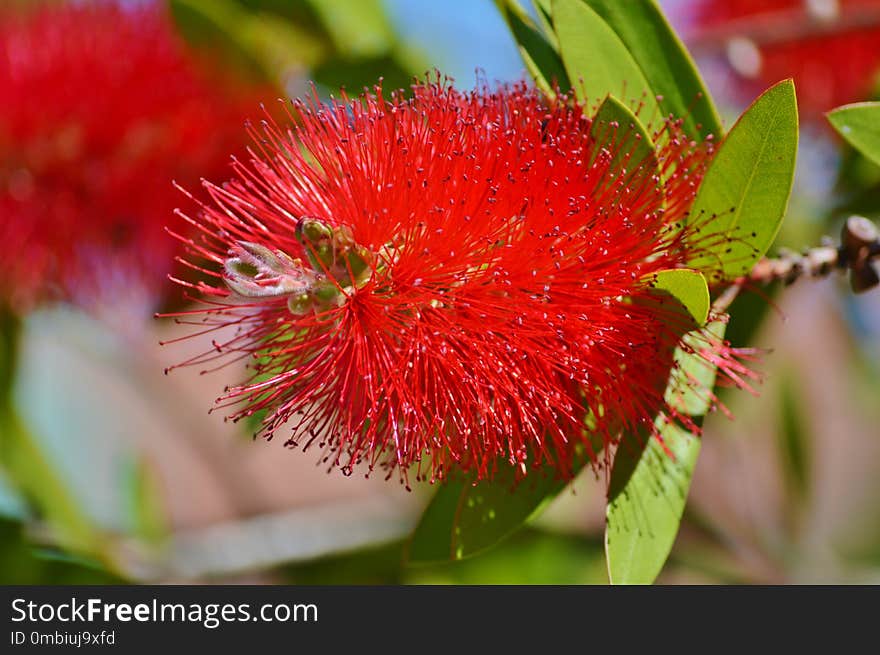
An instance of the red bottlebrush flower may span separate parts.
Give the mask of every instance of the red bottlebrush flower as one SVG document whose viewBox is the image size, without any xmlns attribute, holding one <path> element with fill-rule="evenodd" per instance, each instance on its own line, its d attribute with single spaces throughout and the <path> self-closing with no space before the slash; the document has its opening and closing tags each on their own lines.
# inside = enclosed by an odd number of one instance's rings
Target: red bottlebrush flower
<svg viewBox="0 0 880 655">
<path fill-rule="evenodd" d="M 648 428 L 659 411 L 675 416 L 663 400 L 674 348 L 689 327 L 680 312 L 651 288 L 654 273 L 686 264 L 692 232 L 675 227 L 687 212 L 711 149 L 683 139 L 674 123 L 663 126 L 658 153 L 666 183 L 614 143 L 633 143 L 632 139 L 590 137 L 592 121 L 566 99 L 549 107 L 537 92 L 522 86 L 462 93 L 441 82 L 413 86 L 414 97 L 366 95 L 357 100 L 293 102 L 291 128 L 267 121 L 254 134 L 259 151 L 250 164 L 235 162 L 237 177 L 225 185 L 204 184 L 212 199 L 189 219 L 201 234 L 188 243 L 193 267 L 217 282 L 181 282 L 206 305 L 176 318 L 216 337 L 211 351 L 180 365 L 204 365 L 249 359 L 253 376 L 217 400 L 236 420 L 266 409 L 262 430 L 268 437 L 284 429 L 290 445 L 324 447 L 324 459 L 348 472 L 358 463 L 386 465 L 403 473 L 418 461 L 417 477 L 442 478 L 459 469 L 488 478 L 503 459 L 521 468 L 547 463 L 569 476 L 575 451 L 582 447 L 593 457 L 588 431 L 612 443 L 621 429 Z M 725 345 L 706 339 L 704 359 L 724 364 L 730 353 Z M 605 132 L 626 131 L 612 123 Z"/>
<path fill-rule="evenodd" d="M 223 176 L 228 167 L 230 153 L 245 146 L 241 127 L 248 113 L 253 113 L 266 90 L 232 85 L 232 80 L 196 60 L 175 34 L 164 9 L 157 5 L 124 8 L 108 2 L 47 7 L 22 14 L 7 9 L 0 12 L 0 231 L 3 271 L 0 277 L 0 300 L 22 310 L 41 300 L 63 299 L 89 306 L 126 301 L 136 303 L 148 313 L 166 282 L 177 243 L 163 231 L 180 197 L 171 180 L 197 184 L 200 175 Z"/>
<path fill-rule="evenodd" d="M 727 59 L 745 96 L 787 77 L 794 77 L 798 88 L 798 98 L 802 116 L 815 119 L 835 106 L 866 99 L 876 88 L 880 71 L 880 0 L 701 0 L 696 9 L 694 45 L 714 48 L 720 45 L 727 49 Z"/>
</svg>

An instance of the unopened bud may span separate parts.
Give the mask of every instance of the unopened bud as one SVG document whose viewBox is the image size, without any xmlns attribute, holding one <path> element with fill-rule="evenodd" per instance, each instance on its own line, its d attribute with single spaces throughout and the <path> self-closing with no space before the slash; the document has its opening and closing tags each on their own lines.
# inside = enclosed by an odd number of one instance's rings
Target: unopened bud
<svg viewBox="0 0 880 655">
<path fill-rule="evenodd" d="M 329 243 L 333 236 L 332 230 L 322 222 L 316 219 L 308 218 L 303 218 L 298 221 L 296 230 L 298 238 L 302 241 L 306 240 L 315 245 L 323 243 Z"/>
<path fill-rule="evenodd" d="M 856 254 L 862 248 L 869 247 L 880 240 L 880 231 L 874 223 L 865 217 L 854 215 L 849 217 L 844 225 L 842 232 L 842 243 L 848 254 Z"/>
<path fill-rule="evenodd" d="M 296 231 L 297 238 L 302 243 L 307 257 L 315 270 L 328 270 L 332 267 L 334 258 L 333 245 L 333 231 L 318 219 L 303 218 L 298 221 Z"/>
<path fill-rule="evenodd" d="M 303 315 L 308 313 L 313 310 L 314 304 L 310 294 L 305 292 L 303 293 L 289 295 L 287 303 L 290 313 L 297 315 Z"/>
<path fill-rule="evenodd" d="M 331 228 L 316 219 L 303 219 L 298 222 L 296 233 L 309 259 L 307 264 L 280 251 L 252 242 L 238 242 L 229 252 L 229 256 L 224 263 L 225 271 L 224 280 L 232 291 L 245 298 L 272 298 L 286 296 L 289 311 L 296 315 L 302 315 L 314 310 L 341 305 L 353 287 L 357 288 L 370 278 L 372 257 L 371 253 L 356 243 L 350 230 L 344 227 Z"/>
<path fill-rule="evenodd" d="M 281 251 L 273 251 L 262 245 L 249 242 L 239 242 L 230 251 L 230 256 L 224 263 L 225 272 L 224 279 L 228 287 L 237 294 L 247 298 L 262 298 L 307 293 L 315 281 L 315 273 L 303 267 L 301 261 L 293 259 Z"/>
<path fill-rule="evenodd" d="M 847 219 L 842 231 L 842 253 L 850 270 L 850 284 L 854 293 L 860 293 L 876 287 L 880 282 L 880 274 L 877 269 L 877 264 L 873 261 L 874 253 L 880 246 L 880 231 L 875 224 L 866 218 L 859 216 L 852 216 Z"/>
<path fill-rule="evenodd" d="M 303 218 L 297 224 L 297 237 L 303 245 L 311 263 L 317 271 L 324 271 L 337 280 L 341 287 L 357 286 L 369 278 L 372 256 L 368 250 L 357 244 L 350 229 L 346 226 L 330 227 L 317 219 Z"/>
</svg>

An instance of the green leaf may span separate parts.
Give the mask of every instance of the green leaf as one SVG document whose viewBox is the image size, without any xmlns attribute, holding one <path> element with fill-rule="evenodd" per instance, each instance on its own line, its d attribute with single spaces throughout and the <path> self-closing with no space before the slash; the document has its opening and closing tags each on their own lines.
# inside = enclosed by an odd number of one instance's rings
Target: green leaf
<svg viewBox="0 0 880 655">
<path fill-rule="evenodd" d="M 614 584 L 651 584 L 660 572 L 674 544 L 685 505 L 700 446 L 699 438 L 661 416 L 654 421 L 662 442 L 649 434 L 625 434 L 616 452 L 611 474 L 606 511 L 606 554 L 610 581 Z M 693 353 L 704 338 L 696 331 L 684 336 L 684 346 L 675 349 L 675 362 L 666 391 L 666 401 L 677 410 L 695 418 L 696 422 L 709 409 L 710 397 L 697 393 L 694 389 L 711 390 L 714 386 L 717 370 Z M 695 309 L 694 318 L 703 315 L 704 307 L 694 292 L 692 301 L 685 302 L 693 292 L 684 292 L 682 303 Z M 712 322 L 703 330 L 722 340 L 726 326 L 720 322 Z M 679 287 L 682 280 L 676 280 L 671 289 Z"/>
<path fill-rule="evenodd" d="M 609 484 L 606 535 L 606 553 L 609 577 L 612 584 L 650 584 L 660 572 L 674 542 L 682 516 L 700 444 L 699 438 L 672 424 L 666 425 L 659 418 L 656 424 L 664 443 L 649 435 L 625 436 L 618 447 Z"/>
<path fill-rule="evenodd" d="M 538 88 L 549 95 L 555 94 L 554 83 L 565 92 L 571 87 L 568 77 L 555 45 L 538 30 L 525 12 L 515 0 L 496 0 L 496 4 L 506 21 L 517 43 L 522 57 Z"/>
<path fill-rule="evenodd" d="M 653 92 L 662 96 L 659 104 L 664 114 L 683 119 L 683 128 L 686 134 L 694 138 L 703 137 L 710 133 L 720 137 L 723 131 L 717 111 L 697 69 L 681 41 L 672 29 L 654 0 L 635 1 L 607 0 L 580 0 L 586 2 L 607 24 L 616 34 L 626 47 L 637 64 Z"/>
<path fill-rule="evenodd" d="M 615 155 L 612 165 L 614 169 L 624 166 L 631 171 L 650 169 L 658 181 L 661 177 L 661 169 L 652 140 L 646 129 L 631 110 L 614 96 L 608 96 L 602 103 L 594 116 L 590 135 L 601 145 L 614 147 Z"/>
<path fill-rule="evenodd" d="M 828 120 L 838 133 L 853 147 L 876 164 L 880 164 L 880 102 L 864 102 L 837 107 L 826 115 Z"/>
<path fill-rule="evenodd" d="M 508 465 L 498 471 L 491 482 L 468 486 L 461 495 L 452 543 L 452 554 L 455 559 L 461 559 L 475 555 L 495 545 L 519 529 L 530 519 L 540 513 L 553 498 L 569 484 L 570 480 L 557 478 L 553 468 L 548 466 L 542 471 L 533 471 L 520 482 L 516 482 L 514 469 Z"/>
<path fill-rule="evenodd" d="M 551 5 L 551 0 L 532 0 L 532 5 L 537 16 L 543 32 L 553 45 L 558 52 L 558 42 L 553 27 Z"/>
<path fill-rule="evenodd" d="M 710 298 L 708 286 L 704 276 L 700 272 L 688 269 L 669 269 L 657 273 L 652 281 L 652 288 L 668 293 L 683 305 L 698 326 L 704 325 L 708 317 L 710 306 Z"/>
<path fill-rule="evenodd" d="M 610 26 L 582 0 L 551 0 L 552 16 L 559 44 L 560 54 L 577 99 L 582 103 L 587 104 L 611 95 L 623 98 L 628 103 L 632 101 L 644 102 L 643 115 L 653 117 L 660 113 L 656 98 L 642 72 L 625 45 Z"/>
<path fill-rule="evenodd" d="M 711 223 L 705 224 L 699 235 L 701 242 L 712 236 L 712 252 L 697 257 L 689 265 L 704 271 L 716 281 L 735 278 L 748 273 L 756 261 L 763 256 L 776 237 L 786 210 L 794 175 L 798 138 L 797 108 L 793 81 L 786 80 L 770 88 L 751 105 L 732 128 L 720 146 L 711 163 L 700 186 L 691 211 L 691 220 L 704 222 L 711 216 Z"/>
<path fill-rule="evenodd" d="M 476 555 L 494 546 L 515 532 L 536 515 L 561 491 L 569 484 L 570 480 L 557 478 L 554 468 L 546 465 L 542 471 L 533 471 L 522 481 L 517 482 L 515 469 L 508 464 L 498 469 L 492 480 L 482 481 L 474 485 L 467 482 L 450 482 L 441 487 L 432 499 L 411 539 L 408 550 L 408 563 L 414 564 L 463 559 Z M 575 470 L 579 470 L 587 460 L 582 460 Z"/>
<path fill-rule="evenodd" d="M 463 481 L 456 480 L 441 483 L 425 510 L 408 544 L 406 558 L 409 564 L 423 564 L 450 560 L 453 556 L 453 538 L 460 499 L 468 483 Z"/>
</svg>

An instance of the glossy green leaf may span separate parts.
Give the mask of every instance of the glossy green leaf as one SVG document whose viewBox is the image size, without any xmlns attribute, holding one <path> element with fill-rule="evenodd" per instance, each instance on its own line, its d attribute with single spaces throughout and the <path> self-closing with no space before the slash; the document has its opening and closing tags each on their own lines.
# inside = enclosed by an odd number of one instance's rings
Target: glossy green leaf
<svg viewBox="0 0 880 655">
<path fill-rule="evenodd" d="M 558 43 L 553 26 L 552 19 L 551 0 L 532 0 L 532 4 L 533 8 L 543 32 L 553 45 L 558 52 Z"/>
<path fill-rule="evenodd" d="M 606 554 L 610 581 L 614 584 L 651 584 L 659 574 L 673 546 L 685 507 L 690 484 L 700 447 L 700 438 L 659 416 L 654 423 L 663 441 L 646 434 L 624 436 L 616 452 L 611 474 L 606 511 Z M 685 335 L 684 346 L 675 351 L 675 363 L 666 392 L 666 401 L 677 410 L 695 418 L 697 424 L 709 408 L 710 400 L 703 390 L 710 390 L 714 387 L 717 370 L 692 353 L 704 338 L 698 331 Z M 714 321 L 704 328 L 718 339 L 722 339 L 726 325 Z"/>
<path fill-rule="evenodd" d="M 608 96 L 602 103 L 594 116 L 590 134 L 600 145 L 613 147 L 615 154 L 612 166 L 623 167 L 631 171 L 649 168 L 659 181 L 661 174 L 661 169 L 652 140 L 646 129 L 631 110 L 614 96 Z"/>
<path fill-rule="evenodd" d="M 571 481 L 555 477 L 553 468 L 548 466 L 542 471 L 531 472 L 524 480 L 517 482 L 514 468 L 505 466 L 497 472 L 492 480 L 481 481 L 475 485 L 465 482 L 450 482 L 441 487 L 432 499 L 411 539 L 408 550 L 408 561 L 412 564 L 422 564 L 474 556 L 496 545 L 515 532 L 545 507 Z M 582 460 L 577 470 L 586 462 Z"/>
<path fill-rule="evenodd" d="M 552 0 L 551 6 L 554 25 L 559 43 L 560 54 L 577 99 L 584 104 L 595 102 L 609 95 L 620 97 L 627 103 L 634 101 L 644 103 L 643 113 L 647 116 L 659 115 L 659 106 L 647 80 L 625 45 L 610 26 L 582 0 Z"/>
<path fill-rule="evenodd" d="M 477 558 L 460 561 L 446 561 L 405 568 L 401 566 L 403 544 L 396 542 L 339 554 L 334 554 L 315 560 L 292 563 L 275 572 L 284 583 L 302 585 L 325 584 L 463 584 L 606 584 L 607 578 L 601 542 L 581 535 L 562 535 L 524 528 L 498 548 Z"/>
<path fill-rule="evenodd" d="M 659 418 L 657 425 L 663 440 L 662 445 L 658 439 L 647 435 L 636 437 L 629 435 L 622 439 L 615 456 L 608 492 L 606 539 L 606 555 L 610 581 L 614 584 L 650 584 L 660 572 L 674 542 L 682 516 L 700 444 L 699 438 L 674 425 L 664 425 Z"/>
<path fill-rule="evenodd" d="M 702 326 L 707 320 L 710 307 L 710 298 L 708 286 L 704 276 L 700 272 L 688 269 L 670 269 L 658 272 L 654 277 L 651 284 L 654 289 L 668 293 L 674 298 L 681 303 L 693 319 L 697 326 Z"/>
<path fill-rule="evenodd" d="M 455 560 L 473 556 L 495 545 L 519 529 L 531 518 L 539 513 L 570 481 L 556 477 L 551 466 L 540 472 L 531 472 L 527 478 L 516 484 L 514 469 L 508 466 L 499 470 L 492 482 L 468 486 L 461 495 L 452 543 L 452 554 Z"/>
<path fill-rule="evenodd" d="M 702 181 L 691 211 L 691 221 L 699 221 L 703 226 L 698 238 L 708 244 L 707 235 L 713 239 L 712 252 L 696 258 L 690 265 L 704 271 L 716 281 L 735 278 L 748 273 L 756 261 L 762 257 L 775 239 L 786 211 L 794 174 L 798 140 L 797 108 L 793 81 L 786 80 L 770 88 L 751 105 L 732 128 L 718 149 Z"/>
<path fill-rule="evenodd" d="M 419 522 L 409 541 L 406 551 L 407 562 L 411 564 L 422 564 L 449 560 L 453 558 L 453 536 L 461 497 L 468 483 L 456 480 L 440 484 L 423 513 Z"/>
<path fill-rule="evenodd" d="M 697 69 L 681 41 L 669 25 L 655 0 L 628 1 L 614 0 L 580 0 L 587 3 L 607 24 L 616 34 L 626 47 L 655 94 L 662 96 L 659 105 L 664 114 L 683 119 L 683 128 L 688 135 L 695 138 L 713 134 L 720 137 L 723 131 L 717 111 Z"/>
<path fill-rule="evenodd" d="M 880 102 L 864 102 L 838 107 L 827 114 L 828 120 L 838 133 L 853 147 L 875 163 L 880 165 Z"/>
<path fill-rule="evenodd" d="M 570 84 L 567 74 L 555 45 L 539 31 L 516 0 L 496 0 L 496 4 L 506 21 L 517 43 L 522 58 L 537 87 L 547 94 L 552 95 L 555 91 L 555 85 L 564 90 L 570 89 Z"/>
</svg>

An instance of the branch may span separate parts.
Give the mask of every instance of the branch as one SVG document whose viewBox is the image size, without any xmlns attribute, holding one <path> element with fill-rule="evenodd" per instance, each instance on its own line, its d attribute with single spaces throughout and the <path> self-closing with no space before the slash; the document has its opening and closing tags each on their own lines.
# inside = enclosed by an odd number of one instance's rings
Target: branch
<svg viewBox="0 0 880 655">
<path fill-rule="evenodd" d="M 817 278 L 829 276 L 834 271 L 848 272 L 853 293 L 861 293 L 880 285 L 880 231 L 875 224 L 863 217 L 851 216 L 843 226 L 840 245 L 835 245 L 828 239 L 820 246 L 799 253 L 782 249 L 777 258 L 762 258 L 745 280 L 765 284 L 779 280 L 788 285 L 805 276 Z"/>
</svg>

